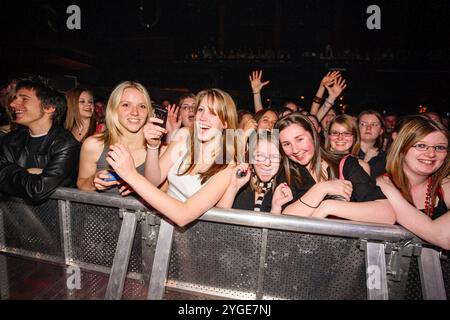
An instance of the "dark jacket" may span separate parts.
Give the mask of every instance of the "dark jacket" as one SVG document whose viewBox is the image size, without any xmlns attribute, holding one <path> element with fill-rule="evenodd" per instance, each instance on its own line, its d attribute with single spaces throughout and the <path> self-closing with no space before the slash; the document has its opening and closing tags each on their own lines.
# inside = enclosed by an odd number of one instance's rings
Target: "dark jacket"
<svg viewBox="0 0 450 320">
<path fill-rule="evenodd" d="M 39 151 L 35 154 L 29 155 L 28 147 L 29 131 L 27 127 L 21 127 L 5 135 L 0 148 L 0 194 L 11 196 L 20 197 L 33 202 L 40 202 L 46 200 L 53 192 L 58 187 L 74 187 L 78 173 L 78 169 L 80 149 L 80 143 L 73 137 L 71 133 L 62 127 L 53 125 L 41 145 Z M 27 157 L 31 157 L 34 167 L 43 169 L 42 174 L 31 174 L 26 171 Z"/>
</svg>

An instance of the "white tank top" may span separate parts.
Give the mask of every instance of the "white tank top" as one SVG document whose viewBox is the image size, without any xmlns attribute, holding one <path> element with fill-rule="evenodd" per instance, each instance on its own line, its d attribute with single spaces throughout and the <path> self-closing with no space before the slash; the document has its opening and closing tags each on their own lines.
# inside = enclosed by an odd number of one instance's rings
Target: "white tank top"
<svg viewBox="0 0 450 320">
<path fill-rule="evenodd" d="M 199 190 L 207 183 L 201 185 L 201 179 L 199 174 L 191 175 L 187 174 L 183 175 L 178 175 L 178 170 L 180 165 L 184 158 L 185 153 L 179 159 L 169 170 L 167 178 L 169 184 L 167 194 L 179 200 L 184 202 Z"/>
</svg>

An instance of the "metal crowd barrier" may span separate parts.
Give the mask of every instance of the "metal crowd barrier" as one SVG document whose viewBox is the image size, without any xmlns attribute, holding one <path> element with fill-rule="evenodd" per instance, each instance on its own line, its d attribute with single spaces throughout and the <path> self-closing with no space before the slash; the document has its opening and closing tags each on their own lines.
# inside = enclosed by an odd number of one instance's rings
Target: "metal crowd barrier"
<svg viewBox="0 0 450 320">
<path fill-rule="evenodd" d="M 400 226 L 369 224 L 339 220 L 303 218 L 235 210 L 211 209 L 197 221 L 184 228 L 177 228 L 135 198 L 116 195 L 84 192 L 76 189 L 59 188 L 49 200 L 39 205 L 30 205 L 17 198 L 0 199 L 0 252 L 22 256 L 109 274 L 109 280 L 104 299 L 121 299 L 126 277 L 149 283 L 147 299 L 162 299 L 168 289 L 202 297 L 242 299 L 446 299 L 450 293 L 449 264 L 442 252 L 424 244 L 412 234 Z M 2 297 L 7 296 L 8 285 L 7 278 L 1 276 L 5 271 L 4 257 L 0 256 L 0 286 Z"/>
</svg>

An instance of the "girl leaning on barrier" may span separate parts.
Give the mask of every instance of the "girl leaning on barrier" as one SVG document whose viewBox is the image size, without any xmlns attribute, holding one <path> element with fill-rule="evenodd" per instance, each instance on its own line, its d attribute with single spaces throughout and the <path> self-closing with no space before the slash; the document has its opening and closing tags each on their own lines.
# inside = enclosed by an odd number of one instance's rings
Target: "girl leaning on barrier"
<svg viewBox="0 0 450 320">
<path fill-rule="evenodd" d="M 395 220 L 393 209 L 380 189 L 359 164 L 357 159 L 353 157 L 347 157 L 343 163 L 343 179 L 338 179 L 342 155 L 332 154 L 320 148 L 319 138 L 312 122 L 305 116 L 298 114 L 291 114 L 279 120 L 273 129 L 279 129 L 280 142 L 285 158 L 283 159 L 284 173 L 288 184 L 291 188 L 295 201 L 291 203 L 284 209 L 283 214 L 302 216 L 324 217 L 331 215 L 356 221 L 393 224 Z M 337 196 L 346 201 L 334 200 Z"/>
<path fill-rule="evenodd" d="M 145 177 L 137 172 L 127 146 L 119 143 L 110 147 L 107 160 L 119 175 L 151 206 L 180 226 L 188 224 L 216 205 L 224 193 L 233 174 L 237 157 L 237 139 L 233 134 L 231 138 L 224 134 L 227 129 L 231 129 L 233 133 L 237 127 L 237 112 L 234 102 L 229 94 L 219 89 L 202 90 L 197 95 L 197 105 L 195 111 L 195 123 L 191 129 L 181 128 L 181 135 L 185 138 L 171 141 L 164 153 L 160 157 L 159 150 L 162 135 L 167 131 L 157 124 L 164 122 L 156 118 L 149 118 L 144 131 L 148 146 L 145 171 Z M 169 185 L 167 194 L 157 188 L 167 177 Z"/>
<path fill-rule="evenodd" d="M 134 163 L 137 164 L 136 170 L 142 174 L 144 173 L 144 165 L 146 154 L 146 145 L 143 132 L 143 128 L 152 109 L 151 102 L 148 92 L 141 84 L 130 81 L 119 83 L 112 92 L 108 101 L 105 118 L 106 124 L 106 129 L 103 133 L 94 135 L 86 139 L 82 146 L 80 156 L 79 173 L 77 183 L 78 188 L 85 191 L 96 191 L 117 192 L 124 196 L 130 194 L 132 191 L 127 184 L 120 181 L 106 160 L 107 153 L 110 146 L 119 143 L 127 146 L 131 153 Z"/>
<path fill-rule="evenodd" d="M 387 159 L 386 174 L 377 179 L 377 183 L 385 194 L 395 211 L 397 222 L 426 241 L 450 251 L 450 170 L 448 149 L 449 139 L 449 132 L 442 124 L 422 117 L 417 116 L 408 119 L 399 132 L 388 152 Z"/>
<path fill-rule="evenodd" d="M 225 193 L 216 207 L 229 208 L 267 212 L 280 214 L 282 205 L 292 200 L 292 194 L 290 189 L 284 183 L 277 185 L 277 177 L 280 170 L 281 155 L 279 149 L 278 135 L 273 135 L 270 131 L 262 131 L 257 133 L 253 133 L 249 139 L 248 158 L 249 164 L 241 164 L 236 167 Z"/>
</svg>

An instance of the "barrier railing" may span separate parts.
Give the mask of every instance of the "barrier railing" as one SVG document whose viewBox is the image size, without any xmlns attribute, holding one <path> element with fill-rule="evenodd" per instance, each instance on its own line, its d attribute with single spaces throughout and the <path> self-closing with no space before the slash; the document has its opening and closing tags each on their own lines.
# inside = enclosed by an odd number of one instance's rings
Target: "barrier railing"
<svg viewBox="0 0 450 320">
<path fill-rule="evenodd" d="M 197 221 L 185 228 L 174 228 L 172 224 L 161 218 L 139 201 L 131 197 L 123 198 L 117 195 L 83 192 L 75 189 L 59 188 L 49 200 L 41 205 L 28 205 L 22 199 L 10 198 L 0 200 L 0 251 L 110 274 L 105 299 L 121 299 L 126 277 L 149 282 L 148 299 L 162 299 L 167 289 L 203 296 L 240 299 L 445 299 L 449 291 L 448 264 L 437 250 L 426 247 L 412 234 L 400 226 L 369 224 L 339 220 L 292 217 L 238 210 L 211 209 Z M 7 280 L 0 277 L 2 292 L 6 292 Z"/>
</svg>

